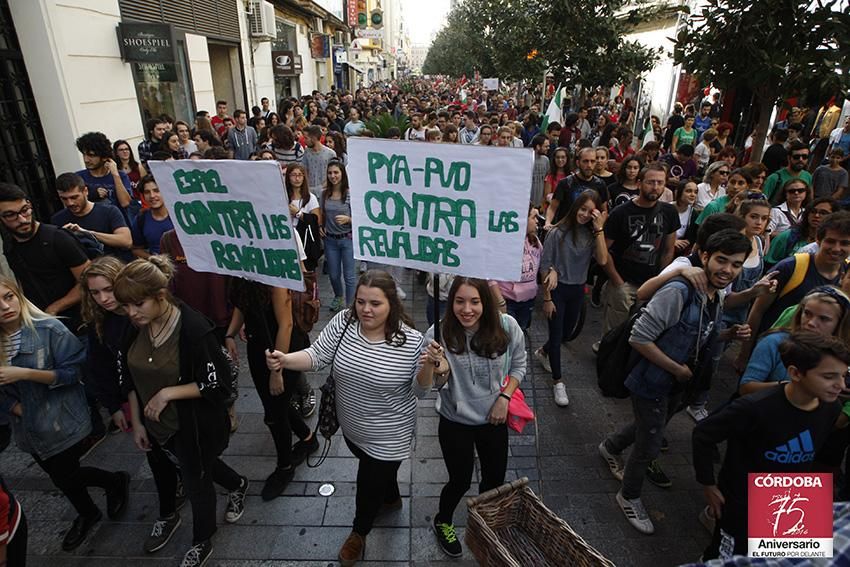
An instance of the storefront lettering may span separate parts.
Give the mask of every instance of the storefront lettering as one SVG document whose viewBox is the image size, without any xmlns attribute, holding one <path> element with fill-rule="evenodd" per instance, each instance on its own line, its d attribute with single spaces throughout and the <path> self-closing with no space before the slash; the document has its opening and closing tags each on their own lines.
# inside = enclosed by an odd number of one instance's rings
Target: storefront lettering
<svg viewBox="0 0 850 567">
<path fill-rule="evenodd" d="M 119 27 L 119 42 L 123 59 L 128 62 L 145 63 L 174 63 L 176 59 L 172 36 L 172 29 L 170 24 L 143 23 L 136 23 L 120 22 Z"/>
</svg>

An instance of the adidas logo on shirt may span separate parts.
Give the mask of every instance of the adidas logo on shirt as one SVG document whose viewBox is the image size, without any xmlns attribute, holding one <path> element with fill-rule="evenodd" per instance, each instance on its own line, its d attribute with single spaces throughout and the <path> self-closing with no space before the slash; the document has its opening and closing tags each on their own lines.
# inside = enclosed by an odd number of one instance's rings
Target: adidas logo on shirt
<svg viewBox="0 0 850 567">
<path fill-rule="evenodd" d="M 764 456 L 767 460 L 784 464 L 791 464 L 811 462 L 814 460 L 815 452 L 813 442 L 809 430 L 806 430 L 791 439 L 786 443 L 778 446 L 773 450 L 765 451 Z"/>
</svg>

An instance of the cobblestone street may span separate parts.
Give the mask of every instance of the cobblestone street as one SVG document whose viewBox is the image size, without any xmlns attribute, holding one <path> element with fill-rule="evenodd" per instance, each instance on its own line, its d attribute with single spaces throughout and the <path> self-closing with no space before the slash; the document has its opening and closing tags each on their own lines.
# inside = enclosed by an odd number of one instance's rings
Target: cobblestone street
<svg viewBox="0 0 850 567">
<path fill-rule="evenodd" d="M 508 481 L 525 475 L 550 508 L 616 565 L 657 566 L 676 565 L 697 560 L 709 537 L 697 519 L 702 497 L 691 468 L 690 437 L 693 422 L 685 415 L 676 415 L 667 434 L 671 449 L 661 457 L 662 465 L 675 484 L 668 491 L 646 483 L 643 497 L 657 528 L 654 536 L 643 536 L 629 526 L 613 499 L 618 487 L 595 450 L 603 435 L 622 424 L 632 413 L 627 400 L 603 399 L 595 386 L 594 359 L 589 346 L 598 336 L 600 311 L 589 307 L 587 325 L 580 339 L 566 347 L 565 372 L 571 404 L 566 408 L 555 407 L 548 377 L 534 361 L 523 389 L 538 418 L 522 435 L 511 434 Z M 210 565 L 245 567 L 273 565 L 314 566 L 335 564 L 338 550 L 349 531 L 354 511 L 354 482 L 357 462 L 340 438 L 334 439 L 328 460 L 317 469 L 300 466 L 284 497 L 264 504 L 258 496 L 264 480 L 274 466 L 274 446 L 262 419 L 262 407 L 244 365 L 238 404 L 239 428 L 232 438 L 224 458 L 252 481 L 244 517 L 235 525 L 222 524 L 214 539 L 215 551 Z M 23 504 L 30 523 L 30 564 L 36 567 L 176 565 L 191 542 L 191 512 L 187 506 L 182 512 L 184 523 L 173 540 L 159 554 L 145 556 L 141 546 L 158 512 L 155 488 L 144 456 L 134 448 L 130 435 L 112 435 L 85 460 L 113 470 L 124 469 L 132 474 L 131 503 L 120 522 L 101 521 L 86 542 L 70 555 L 60 551 L 61 537 L 74 517 L 70 506 L 30 457 L 11 447 L 0 458 L 0 470 Z M 403 500 L 403 510 L 382 518 L 367 540 L 365 565 L 475 565 L 467 549 L 462 560 L 451 561 L 438 550 L 430 525 L 446 475 L 438 442 L 434 393 L 420 403 L 416 446 L 412 457 L 401 466 L 399 477 Z M 425 287 L 411 282 L 404 286 L 408 294 L 406 302 L 420 329 L 425 330 Z M 531 349 L 545 342 L 545 324 L 537 313 L 529 338 Z M 319 496 L 318 487 L 328 481 L 337 489 L 331 497 Z M 466 510 L 460 508 L 454 519 L 459 526 L 466 526 Z M 309 376 L 315 388 L 326 378 L 324 373 Z M 331 315 L 324 306 L 317 332 Z M 319 280 L 325 296 L 330 292 L 326 277 Z M 105 499 L 93 489 L 92 493 L 103 510 Z M 224 498 L 219 499 L 219 516 L 223 516 Z M 724 393 L 732 386 L 721 384 Z M 471 494 L 478 492 L 474 481 Z"/>
</svg>

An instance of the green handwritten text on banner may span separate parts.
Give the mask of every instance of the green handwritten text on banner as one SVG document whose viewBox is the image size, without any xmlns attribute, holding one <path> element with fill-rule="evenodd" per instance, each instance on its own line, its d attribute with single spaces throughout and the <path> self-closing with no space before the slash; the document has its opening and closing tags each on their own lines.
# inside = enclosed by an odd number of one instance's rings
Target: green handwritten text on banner
<svg viewBox="0 0 850 567">
<path fill-rule="evenodd" d="M 532 151 L 519 149 L 353 138 L 348 142 L 354 251 L 355 258 L 430 271 L 509 281 L 519 281 L 528 214 L 533 156 Z"/>
<path fill-rule="evenodd" d="M 280 169 L 276 162 L 220 160 L 149 162 L 169 211 L 190 267 L 199 271 L 242 277 L 275 286 L 298 290 L 304 289 L 299 257 L 299 249 L 291 223 Z"/>
</svg>

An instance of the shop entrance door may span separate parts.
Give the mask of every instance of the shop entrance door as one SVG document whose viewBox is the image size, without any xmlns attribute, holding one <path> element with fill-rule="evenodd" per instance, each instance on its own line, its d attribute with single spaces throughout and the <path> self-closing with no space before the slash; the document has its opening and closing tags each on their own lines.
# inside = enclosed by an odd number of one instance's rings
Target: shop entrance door
<svg viewBox="0 0 850 567">
<path fill-rule="evenodd" d="M 213 43 L 208 43 L 209 58 L 214 92 L 216 100 L 225 100 L 228 104 L 228 114 L 232 115 L 233 111 L 237 109 L 245 110 L 250 115 L 250 109 L 244 107 L 245 99 L 242 87 L 241 70 L 237 48 L 229 45 Z"/>
</svg>

